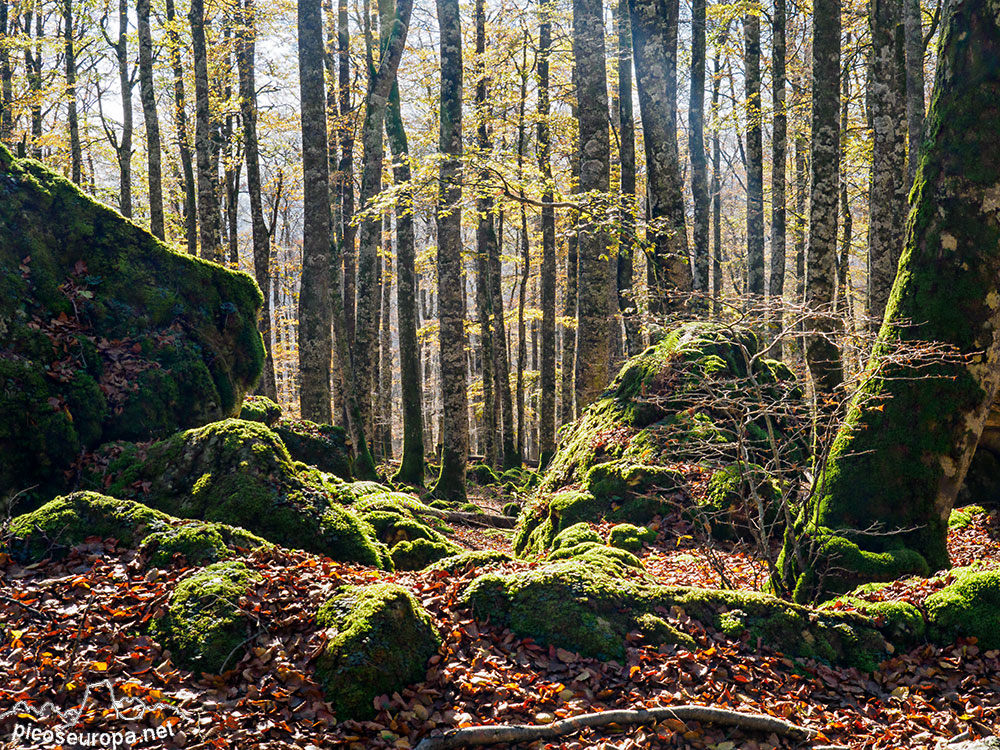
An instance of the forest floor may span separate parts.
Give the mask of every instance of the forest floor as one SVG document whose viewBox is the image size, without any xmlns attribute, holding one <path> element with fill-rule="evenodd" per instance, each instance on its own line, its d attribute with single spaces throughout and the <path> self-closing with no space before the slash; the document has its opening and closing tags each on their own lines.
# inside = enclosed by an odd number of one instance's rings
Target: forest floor
<svg viewBox="0 0 1000 750">
<path fill-rule="evenodd" d="M 990 735 L 1000 720 L 1000 652 L 982 650 L 970 639 L 943 648 L 929 645 L 894 655 L 871 674 L 803 659 L 794 661 L 761 645 L 705 630 L 676 610 L 672 620 L 697 639 L 695 652 L 671 645 L 655 649 L 630 641 L 624 662 L 596 660 L 521 638 L 504 629 L 477 622 L 456 603 L 462 590 L 483 568 L 456 575 L 438 572 L 385 573 L 300 552 L 260 549 L 246 559 L 263 580 L 241 604 L 259 624 L 259 635 L 247 655 L 222 676 L 198 675 L 174 667 L 169 653 L 143 633 L 145 623 L 161 615 L 174 584 L 194 568 L 149 569 L 133 551 L 96 537 L 64 558 L 24 567 L 0 555 L 0 707 L 22 700 L 37 707 L 47 700 L 64 708 L 79 706 L 88 684 L 92 693 L 81 720 L 87 731 L 136 731 L 170 722 L 172 733 L 157 746 L 182 748 L 414 748 L 430 731 L 483 723 L 540 723 L 591 711 L 696 703 L 777 716 L 820 733 L 811 744 L 676 719 L 649 726 L 587 730 L 559 741 L 517 746 L 524 748 L 705 748 L 719 750 L 807 747 L 832 744 L 862 748 L 932 747 L 963 733 Z M 325 640 L 314 619 L 317 608 L 339 585 L 394 581 L 410 589 L 431 614 L 444 642 L 430 662 L 425 681 L 375 701 L 377 715 L 371 722 L 336 721 L 312 672 Z M 683 520 L 666 518 L 658 524 L 658 539 L 642 551 L 647 570 L 658 582 L 719 588 L 721 570 L 731 586 L 758 589 L 764 575 L 760 561 L 732 546 L 700 550 Z M 977 560 L 1000 566 L 1000 528 L 996 515 L 977 514 L 970 526 L 950 532 L 949 549 L 956 567 Z M 453 537 L 469 548 L 510 550 L 510 531 L 455 526 Z M 181 709 L 147 713 L 139 722 L 115 717 L 109 691 L 151 703 L 163 701 Z M 880 594 L 917 604 L 948 582 L 947 577 L 898 582 Z M 475 498 L 483 508 L 494 509 L 504 498 L 486 490 Z M 535 564 L 521 560 L 494 566 L 509 573 Z M 5 739 L 25 717 L 0 720 Z M 21 738 L 16 747 L 54 747 Z"/>
</svg>

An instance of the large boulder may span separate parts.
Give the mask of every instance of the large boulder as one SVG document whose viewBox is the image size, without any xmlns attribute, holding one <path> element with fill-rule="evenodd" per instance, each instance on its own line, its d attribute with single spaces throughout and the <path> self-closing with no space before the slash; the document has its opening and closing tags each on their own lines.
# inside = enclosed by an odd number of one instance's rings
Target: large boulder
<svg viewBox="0 0 1000 750">
<path fill-rule="evenodd" d="M 548 548 L 557 534 L 577 522 L 607 519 L 643 524 L 655 515 L 690 505 L 687 481 L 678 464 L 697 462 L 709 469 L 726 469 L 739 475 L 758 472 L 757 462 L 779 470 L 796 466 L 805 455 L 808 431 L 801 389 L 787 366 L 761 356 L 758 339 L 750 330 L 696 321 L 678 326 L 657 343 L 627 362 L 613 382 L 562 435 L 558 449 L 542 479 L 540 488 L 521 516 L 514 542 L 518 554 L 536 553 Z M 746 514 L 736 501 L 704 509 L 722 524 L 739 524 Z M 760 482 L 733 487 L 747 501 Z M 778 447 L 781 466 L 775 466 L 772 436 Z M 747 453 L 753 461 L 743 465 Z"/>
<path fill-rule="evenodd" d="M 60 489 L 74 460 L 84 451 L 111 440 L 145 440 L 234 415 L 263 368 L 263 346 L 256 324 L 263 296 L 250 276 L 174 251 L 140 227 L 84 194 L 76 185 L 34 161 L 15 159 L 0 145 L 0 400 L 0 495 L 38 485 L 40 494 Z"/>
</svg>

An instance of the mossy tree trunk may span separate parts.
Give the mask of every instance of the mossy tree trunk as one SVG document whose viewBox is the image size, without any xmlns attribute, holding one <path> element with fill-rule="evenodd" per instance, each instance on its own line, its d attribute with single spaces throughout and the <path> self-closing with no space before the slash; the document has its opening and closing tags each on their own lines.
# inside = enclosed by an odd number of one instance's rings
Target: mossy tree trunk
<svg viewBox="0 0 1000 750">
<path fill-rule="evenodd" d="M 79 129 L 79 122 L 77 108 L 75 41 L 72 0 L 63 0 L 62 4 L 65 76 L 66 88 L 65 97 L 67 101 L 67 117 L 70 139 L 71 169 L 71 178 L 75 184 L 80 184 L 82 179 L 82 150 Z"/>
<path fill-rule="evenodd" d="M 761 46 L 759 9 L 752 6 L 744 17 L 744 59 L 747 176 L 747 276 L 746 293 L 757 298 L 763 298 L 765 289 L 763 175 L 763 146 L 761 120 L 761 73 L 760 68 Z"/>
<path fill-rule="evenodd" d="M 544 0 L 539 1 L 539 35 L 537 64 L 538 86 L 538 121 L 536 129 L 537 157 L 539 171 L 543 180 L 541 220 L 542 257 L 540 267 L 540 299 L 542 311 L 542 339 L 540 381 L 540 409 L 539 422 L 540 466 L 544 466 L 555 451 L 556 367 L 556 236 L 554 198 L 551 157 L 549 67 L 552 42 L 552 5 Z M 625 166 L 623 153 L 623 171 Z"/>
<path fill-rule="evenodd" d="M 184 85 L 184 74 L 181 55 L 181 44 L 175 21 L 175 8 L 173 0 L 166 0 L 165 4 L 169 53 L 172 71 L 174 103 L 174 120 L 181 167 L 183 177 L 185 236 L 188 253 L 194 255 L 197 248 L 197 223 L 196 192 L 191 152 L 187 131 L 187 118 Z M 261 289 L 266 294 L 267 290 Z"/>
<path fill-rule="evenodd" d="M 439 190 L 436 217 L 438 236 L 437 258 L 440 359 L 443 402 L 441 468 L 434 492 L 438 497 L 456 500 L 465 498 L 465 482 L 469 442 L 468 401 L 466 383 L 464 313 L 463 296 L 461 218 L 462 183 L 462 40 L 458 0 L 436 0 L 440 32 L 441 79 L 439 144 L 442 155 L 439 176 Z"/>
<path fill-rule="evenodd" d="M 784 291 L 786 256 L 786 167 L 787 145 L 786 80 L 786 0 L 775 0 L 772 17 L 772 148 L 771 171 L 771 252 L 768 294 L 772 305 L 770 329 L 775 333 L 781 331 L 783 314 L 781 307 Z M 780 360 L 782 355 L 782 344 L 779 340 L 775 356 Z"/>
<path fill-rule="evenodd" d="M 9 146 L 13 129 L 12 108 L 13 93 L 12 88 L 12 72 L 10 61 L 9 52 L 6 45 L 0 45 L 0 142 Z M 8 0 L 0 0 L 0 37 L 8 36 L 8 23 L 9 15 Z"/>
<path fill-rule="evenodd" d="M 702 295 L 707 295 L 708 289 L 709 256 L 709 209 L 710 201 L 707 172 L 707 159 L 704 141 L 704 109 L 706 62 L 706 0 L 694 0 L 692 7 L 692 34 L 691 79 L 689 102 L 689 147 L 691 163 L 691 186 L 693 202 L 693 290 Z M 700 310 L 705 307 L 704 300 L 700 299 L 697 304 Z"/>
<path fill-rule="evenodd" d="M 887 530 L 905 529 L 894 536 L 860 537 L 859 543 L 873 550 L 904 544 L 924 557 L 932 570 L 948 566 L 946 543 L 947 521 L 1000 383 L 1000 151 L 995 146 L 1000 140 L 1000 3 L 996 0 L 962 0 L 947 3 L 933 101 L 927 117 L 925 145 L 915 183 L 914 205 L 908 220 L 905 247 L 865 385 L 856 396 L 834 444 L 815 518 L 818 525 L 836 529 L 865 529 L 877 523 Z M 896 345 L 935 341 L 953 347 L 960 356 L 934 360 L 920 368 L 892 357 Z"/>
<path fill-rule="evenodd" d="M 903 6 L 905 58 L 907 136 L 908 145 L 907 154 L 907 177 L 905 194 L 908 194 L 915 178 L 923 129 L 925 111 L 924 48 L 920 0 L 902 0 Z"/>
<path fill-rule="evenodd" d="M 386 117 L 386 132 L 393 158 L 393 180 L 403 189 L 395 208 L 397 268 L 397 305 L 400 359 L 400 378 L 402 397 L 403 443 L 400 467 L 392 481 L 422 486 L 424 481 L 424 424 L 422 404 L 422 382 L 417 327 L 417 277 L 415 269 L 415 240 L 412 209 L 411 173 L 407 139 L 401 115 L 400 97 L 397 80 L 392 87 Z"/>
<path fill-rule="evenodd" d="M 338 0 L 338 32 L 337 39 L 338 61 L 339 114 L 340 126 L 339 136 L 340 158 L 336 178 L 336 188 L 341 207 L 340 215 L 343 252 L 342 251 L 344 312 L 347 340 L 350 350 L 355 352 L 356 314 L 356 228 L 353 221 L 354 213 L 354 129 L 351 90 L 351 66 L 349 21 L 347 0 Z"/>
<path fill-rule="evenodd" d="M 204 0 L 192 0 L 188 15 L 192 33 L 192 49 L 194 57 L 195 80 L 196 119 L 195 147 L 197 166 L 198 211 L 202 257 L 221 262 L 221 240 L 220 215 L 215 177 L 212 169 L 213 129 L 210 114 L 210 102 Z"/>
<path fill-rule="evenodd" d="M 140 90 L 146 134 L 148 158 L 148 179 L 150 218 L 150 232 L 162 240 L 165 236 L 162 191 L 161 164 L 161 140 L 153 78 L 153 50 L 150 25 L 150 0 L 138 0 L 137 6 Z"/>
</svg>

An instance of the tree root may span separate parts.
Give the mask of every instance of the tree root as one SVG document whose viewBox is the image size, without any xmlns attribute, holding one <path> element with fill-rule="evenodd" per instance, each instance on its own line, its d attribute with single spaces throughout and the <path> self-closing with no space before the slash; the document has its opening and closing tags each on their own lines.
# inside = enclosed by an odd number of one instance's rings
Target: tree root
<svg viewBox="0 0 1000 750">
<path fill-rule="evenodd" d="M 546 725 L 490 725 L 474 726 L 450 731 L 441 736 L 424 738 L 417 746 L 415 750 L 449 750 L 460 747 L 505 743 L 526 742 L 542 739 L 553 739 L 590 727 L 603 727 L 611 724 L 628 725 L 649 723 L 672 719 L 704 722 L 775 734 L 803 740 L 813 738 L 815 732 L 773 716 L 746 713 L 714 707 L 697 705 L 678 706 L 631 710 L 612 710 L 569 717 Z"/>
</svg>

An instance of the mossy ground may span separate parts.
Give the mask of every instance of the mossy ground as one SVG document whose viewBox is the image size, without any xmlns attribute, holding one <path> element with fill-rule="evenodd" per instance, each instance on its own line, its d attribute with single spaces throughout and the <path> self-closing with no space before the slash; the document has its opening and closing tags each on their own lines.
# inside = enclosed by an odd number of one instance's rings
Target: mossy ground
<svg viewBox="0 0 1000 750">
<path fill-rule="evenodd" d="M 226 668 L 232 668 L 241 657 L 240 649 L 246 648 L 253 635 L 253 626 L 250 616 L 240 608 L 240 600 L 254 583 L 262 580 L 259 575 L 250 571 L 243 562 L 232 560 L 212 564 L 180 582 L 171 594 L 166 614 L 161 618 L 151 620 L 150 631 L 152 636 L 171 648 L 176 663 L 191 670 L 219 674 Z"/>
<path fill-rule="evenodd" d="M 437 651 L 440 639 L 424 609 L 406 589 L 393 583 L 348 588 L 323 604 L 317 615 L 318 626 L 330 629 L 330 638 L 317 664 L 316 673 L 339 720 L 366 719 L 374 715 L 373 698 L 384 693 L 390 694 L 424 677 L 427 661 Z"/>
</svg>

